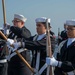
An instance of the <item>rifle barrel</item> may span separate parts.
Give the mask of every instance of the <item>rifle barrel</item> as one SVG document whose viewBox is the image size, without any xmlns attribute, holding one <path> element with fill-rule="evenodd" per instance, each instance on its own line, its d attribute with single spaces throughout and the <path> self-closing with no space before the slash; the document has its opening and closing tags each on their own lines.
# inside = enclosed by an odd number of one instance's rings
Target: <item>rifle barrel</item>
<svg viewBox="0 0 75 75">
<path fill-rule="evenodd" d="M 50 34 L 50 30 L 48 22 L 49 19 L 47 19 L 46 24 L 47 25 L 46 36 L 47 39 L 45 40 L 47 40 L 46 43 L 47 56 L 48 57 L 52 58 L 50 57 L 52 57 L 51 44 Z M 47 75 L 52 75 L 52 66 L 48 66 L 47 69 Z"/>
</svg>

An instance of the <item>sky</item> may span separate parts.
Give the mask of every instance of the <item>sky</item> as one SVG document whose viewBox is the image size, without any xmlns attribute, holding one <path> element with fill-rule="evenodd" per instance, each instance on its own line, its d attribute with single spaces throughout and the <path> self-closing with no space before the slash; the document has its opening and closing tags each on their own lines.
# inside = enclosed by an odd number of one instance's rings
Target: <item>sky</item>
<svg viewBox="0 0 75 75">
<path fill-rule="evenodd" d="M 51 19 L 51 28 L 52 26 L 51 30 L 55 33 L 56 36 L 58 33 L 58 28 L 60 28 L 60 32 L 64 29 L 63 26 L 66 21 L 66 20 L 75 19 L 75 0 L 5 0 L 5 4 L 6 16 L 6 22 L 10 24 L 10 25 L 14 25 L 12 23 L 13 17 L 14 19 L 14 14 L 20 14 L 24 15 L 27 19 L 27 20 L 25 24 L 26 27 L 31 31 L 32 35 L 36 34 L 36 26 L 35 19 L 39 17 L 46 17 Z M 0 27 L 3 27 L 3 22 L 4 24 L 3 17 L 3 13 L 2 0 L 0 0 Z"/>
</svg>

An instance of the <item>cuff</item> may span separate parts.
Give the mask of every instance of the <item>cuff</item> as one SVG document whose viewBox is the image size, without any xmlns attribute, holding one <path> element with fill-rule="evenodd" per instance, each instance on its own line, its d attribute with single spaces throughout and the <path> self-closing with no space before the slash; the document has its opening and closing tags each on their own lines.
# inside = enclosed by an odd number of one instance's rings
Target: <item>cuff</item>
<svg viewBox="0 0 75 75">
<path fill-rule="evenodd" d="M 62 64 L 61 60 L 60 62 L 59 60 L 58 63 L 57 67 L 59 67 L 60 68 Z"/>
</svg>

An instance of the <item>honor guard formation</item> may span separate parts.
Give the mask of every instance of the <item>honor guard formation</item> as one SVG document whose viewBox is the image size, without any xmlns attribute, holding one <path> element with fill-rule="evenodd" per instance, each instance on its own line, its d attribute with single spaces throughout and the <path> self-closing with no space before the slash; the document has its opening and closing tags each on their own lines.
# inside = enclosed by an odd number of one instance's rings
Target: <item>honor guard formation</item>
<svg viewBox="0 0 75 75">
<path fill-rule="evenodd" d="M 51 23 L 51 19 L 49 18 L 44 17 L 40 17 L 35 19 L 36 33 L 36 34 L 32 36 L 30 30 L 26 28 L 26 23 L 25 25 L 27 18 L 20 14 L 14 14 L 14 17 L 12 21 L 12 27 L 10 24 L 6 23 L 4 28 L 0 29 L 0 75 L 75 75 L 75 19 L 67 20 L 65 22 L 63 26 L 64 28 L 64 30 L 60 32 L 59 30 L 58 33 L 58 39 L 55 34 L 51 29 L 52 27 Z"/>
</svg>

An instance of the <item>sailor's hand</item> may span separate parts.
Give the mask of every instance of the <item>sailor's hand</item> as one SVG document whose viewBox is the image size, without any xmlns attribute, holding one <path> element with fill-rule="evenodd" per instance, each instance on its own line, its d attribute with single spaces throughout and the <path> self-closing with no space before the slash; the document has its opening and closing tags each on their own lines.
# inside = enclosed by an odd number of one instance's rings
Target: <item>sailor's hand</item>
<svg viewBox="0 0 75 75">
<path fill-rule="evenodd" d="M 13 53 L 16 49 L 17 51 L 17 48 L 12 47 L 9 45 L 7 45 L 9 52 L 10 54 L 12 50 Z"/>
<path fill-rule="evenodd" d="M 7 45 L 12 45 L 14 42 L 14 40 L 8 38 L 7 41 Z"/>
<path fill-rule="evenodd" d="M 46 57 L 46 63 L 49 65 L 53 66 L 57 66 L 58 65 L 58 61 L 53 57 L 52 58 L 48 57 Z"/>
<path fill-rule="evenodd" d="M 11 45 L 12 46 L 8 45 L 7 46 L 10 52 L 10 50 L 13 52 L 19 48 L 20 46 L 20 42 L 15 42 L 11 44 Z"/>
<path fill-rule="evenodd" d="M 7 23 L 2 26 L 4 26 L 3 29 L 4 29 L 4 33 L 5 35 L 9 35 L 10 25 L 11 24 Z"/>
<path fill-rule="evenodd" d="M 15 46 L 12 50 L 13 52 L 17 50 L 18 48 L 18 46 Z"/>
<path fill-rule="evenodd" d="M 14 42 L 13 44 L 14 48 L 19 49 L 17 48 L 21 47 L 21 42 Z"/>
</svg>

